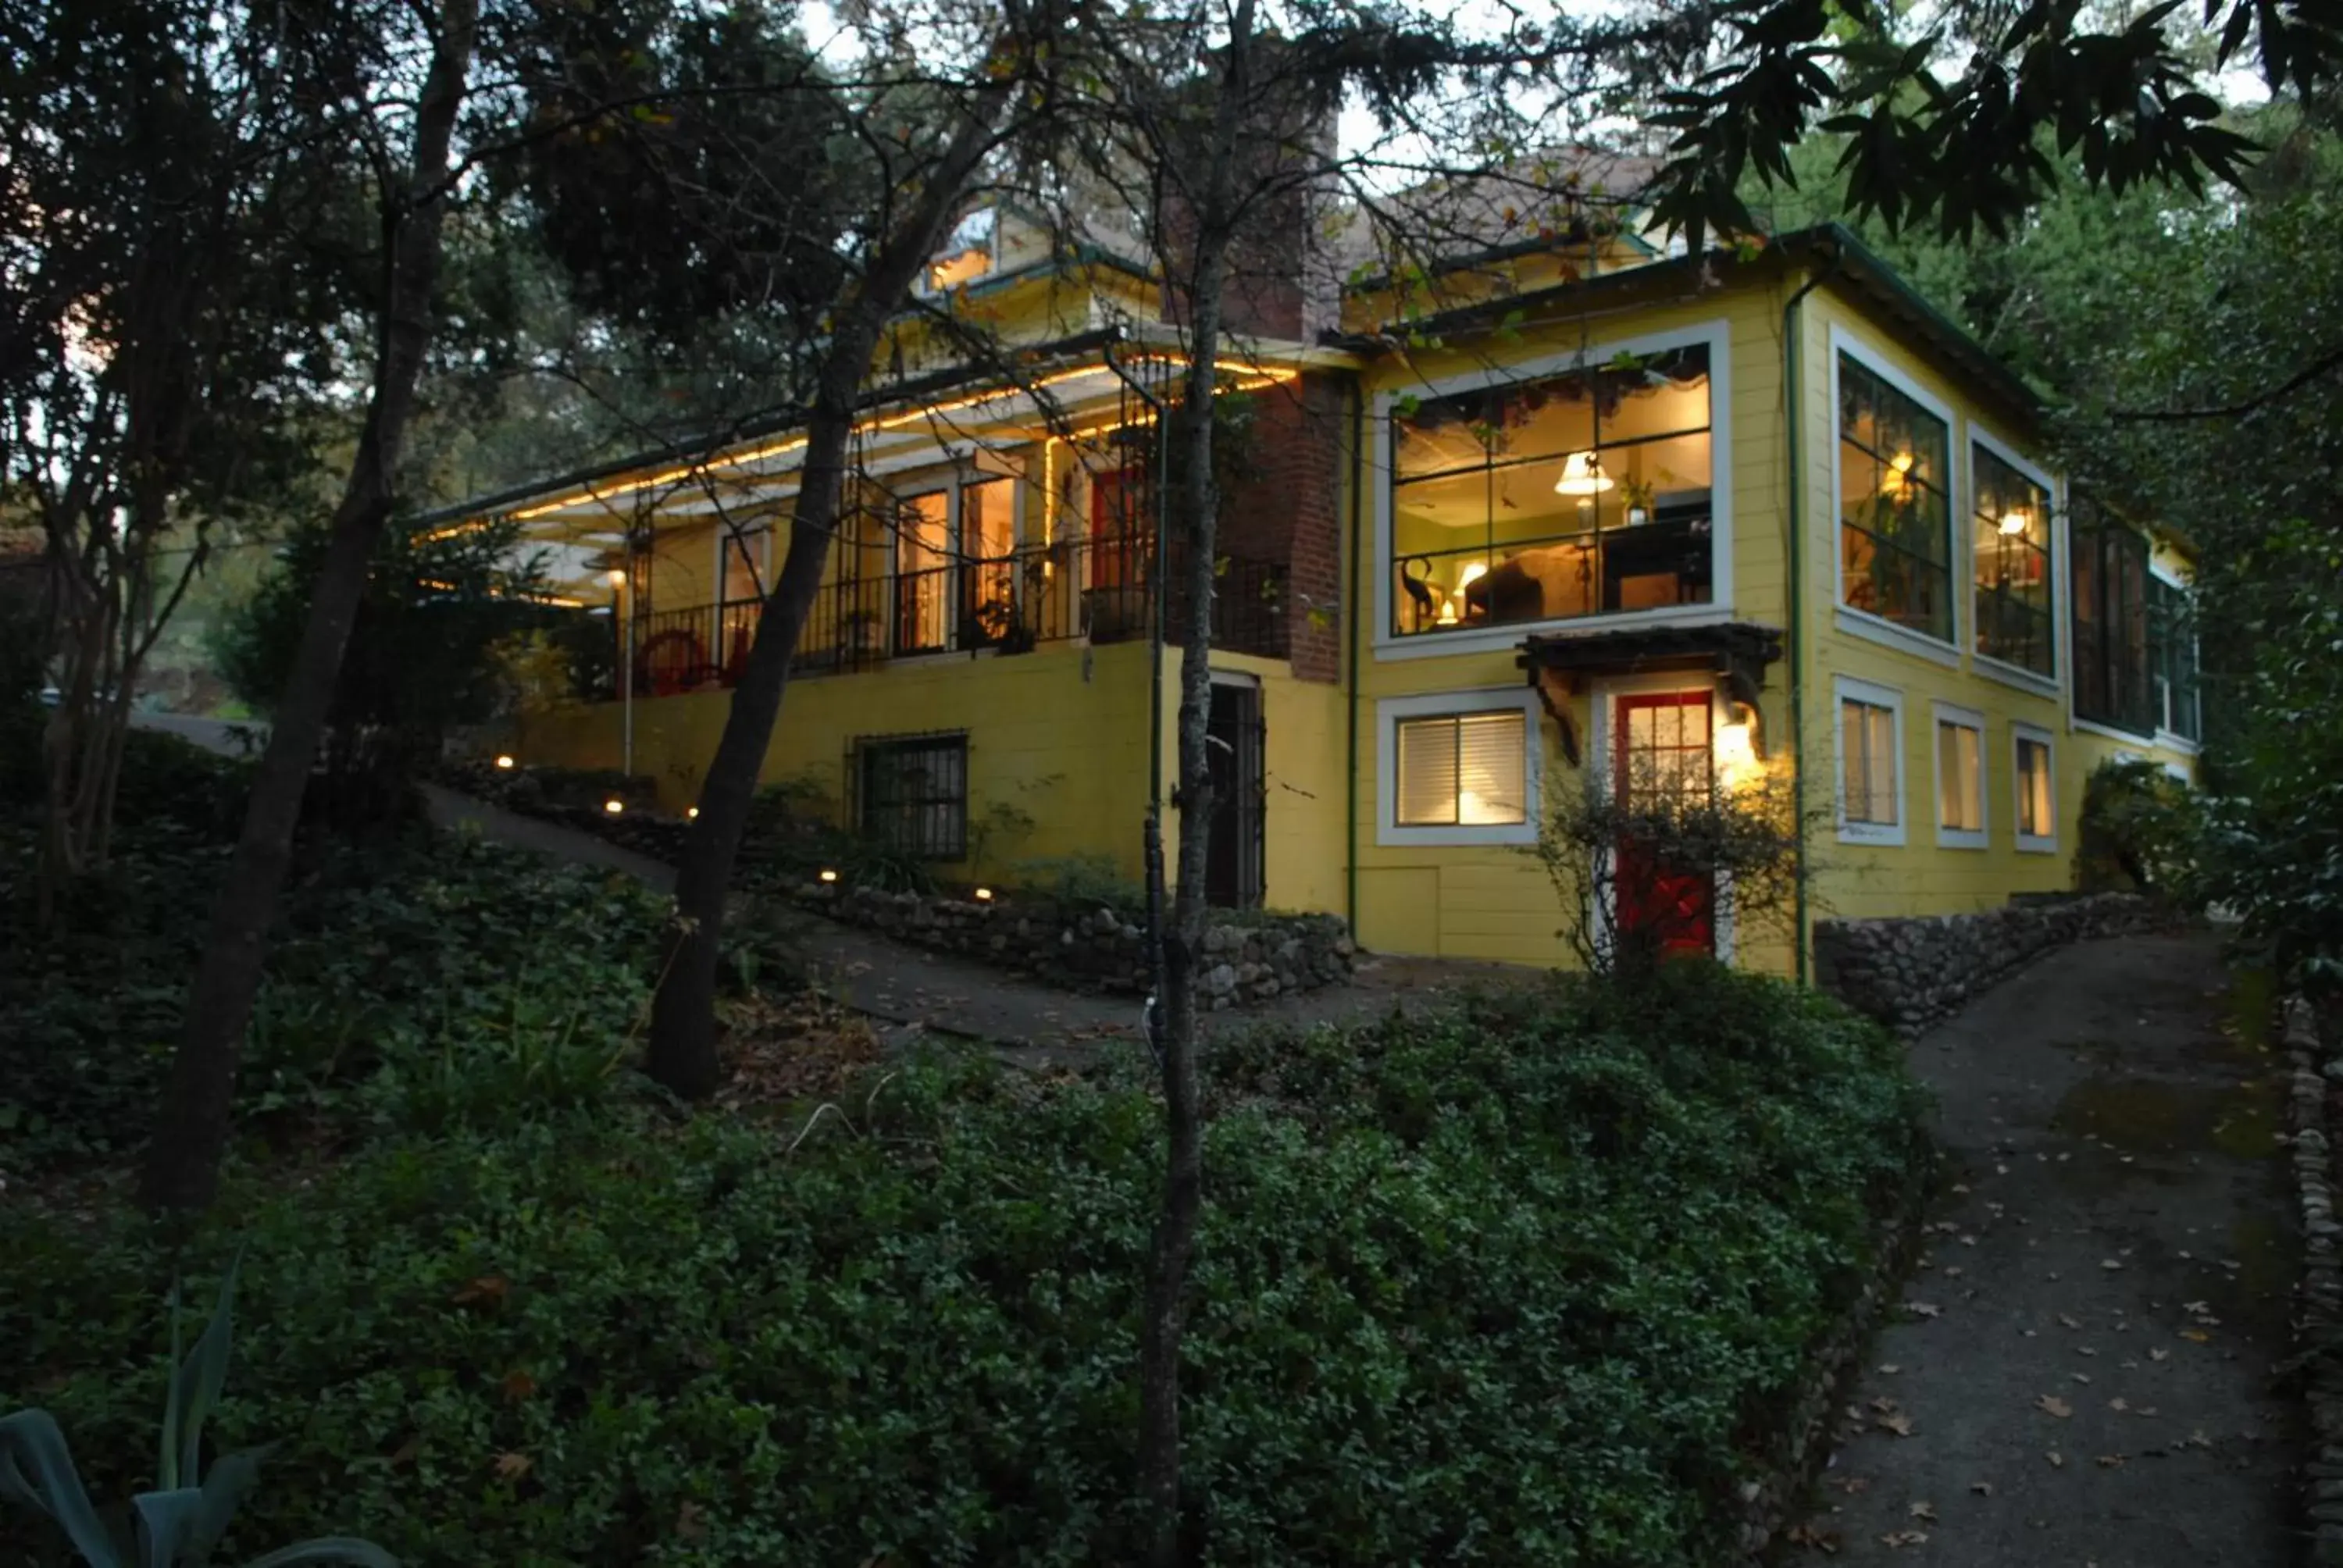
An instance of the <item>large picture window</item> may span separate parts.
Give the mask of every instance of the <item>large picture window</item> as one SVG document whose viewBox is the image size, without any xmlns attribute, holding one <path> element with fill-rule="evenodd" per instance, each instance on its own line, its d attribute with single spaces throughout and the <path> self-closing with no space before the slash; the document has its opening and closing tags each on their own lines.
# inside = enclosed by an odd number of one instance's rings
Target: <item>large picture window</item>
<svg viewBox="0 0 2343 1568">
<path fill-rule="evenodd" d="M 2077 507 L 2072 538 L 2073 587 L 2074 711 L 2077 717 L 2147 736 L 2157 728 L 2155 691 L 2150 680 L 2147 540 L 2135 530 L 2086 505 Z"/>
<path fill-rule="evenodd" d="M 2049 494 L 2044 487 L 1982 445 L 1972 445 L 1976 648 L 1978 655 L 2046 677 L 2056 675 L 2054 574 Z"/>
<path fill-rule="evenodd" d="M 1946 424 L 1920 403 L 1844 352 L 1838 359 L 1839 512 L 1843 603 L 1945 642 L 1954 638 Z"/>
<path fill-rule="evenodd" d="M 964 733 L 861 739 L 855 745 L 854 773 L 857 788 L 857 826 L 862 834 L 872 840 L 922 858 L 955 861 L 966 856 L 967 794 L 967 739 Z"/>
<path fill-rule="evenodd" d="M 1393 636 L 1430 635 L 1460 628 L 1654 609 L 1709 601 L 1712 583 L 1712 456 L 1709 350 L 1694 345 L 1619 360 L 1597 368 L 1532 382 L 1508 383 L 1424 401 L 1392 417 Z"/>
</svg>

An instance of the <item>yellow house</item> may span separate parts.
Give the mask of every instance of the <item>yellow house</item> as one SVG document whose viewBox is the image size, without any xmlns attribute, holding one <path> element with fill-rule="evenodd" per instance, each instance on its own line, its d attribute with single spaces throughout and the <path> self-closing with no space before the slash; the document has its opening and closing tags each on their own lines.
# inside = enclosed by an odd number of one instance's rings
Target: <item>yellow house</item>
<svg viewBox="0 0 2343 1568">
<path fill-rule="evenodd" d="M 1210 614 L 1216 794 L 1208 890 L 1216 902 L 1342 914 L 1369 950 L 1546 963 L 1564 959 L 1556 891 L 1534 854 L 1544 804 L 1571 781 L 1723 780 L 1755 769 L 1794 780 L 1810 811 L 1801 918 L 1958 912 L 2069 885 L 2085 778 L 2105 758 L 2133 753 L 2188 774 L 2197 735 L 2184 547 L 2086 503 L 2038 461 L 2034 405 L 2024 387 L 1837 226 L 1695 256 L 1610 225 L 1568 224 L 1452 266 L 1431 313 L 1358 267 L 1337 286 L 1304 246 L 1232 302 L 1227 493 L 1212 605 L 1184 603 L 1177 557 L 1153 529 L 1154 415 L 1187 362 L 1159 276 L 1109 240 L 1064 248 L 1010 208 L 973 214 L 930 275 L 930 299 L 1017 346 L 1015 374 L 954 364 L 939 334 L 907 320 L 865 398 L 855 486 L 763 770 L 768 781 L 805 780 L 854 826 L 967 876 L 1007 882 L 1076 856 L 1136 879 L 1149 799 L 1168 786 L 1180 628 Z M 802 438 L 781 416 L 687 455 L 615 465 L 472 504 L 447 521 L 508 515 L 563 558 L 626 649 L 599 699 L 528 719 L 518 745 L 530 762 L 620 768 L 652 778 L 674 810 L 694 800 L 772 570 Z M 1713 901 L 1699 939 L 1741 962 L 1804 971 L 1807 944 L 1736 940 L 1729 900 Z"/>
</svg>

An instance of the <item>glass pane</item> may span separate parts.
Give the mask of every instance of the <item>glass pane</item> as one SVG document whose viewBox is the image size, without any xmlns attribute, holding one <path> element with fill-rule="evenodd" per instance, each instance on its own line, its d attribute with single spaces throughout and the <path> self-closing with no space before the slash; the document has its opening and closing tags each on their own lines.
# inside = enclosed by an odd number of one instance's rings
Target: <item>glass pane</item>
<svg viewBox="0 0 2343 1568">
<path fill-rule="evenodd" d="M 1397 726 L 1397 795 L 1395 820 L 1402 825 L 1449 825 L 1456 822 L 1458 802 L 1457 721 L 1453 717 L 1403 720 Z"/>
<path fill-rule="evenodd" d="M 1458 719 L 1456 821 L 1470 825 L 1517 824 L 1525 821 L 1525 727 L 1523 714 L 1519 711 L 1463 716 Z"/>
<path fill-rule="evenodd" d="M 961 493 L 961 553 L 979 559 L 991 559 L 1010 555 L 1013 547 L 1014 480 L 1003 477 L 963 487 Z"/>
<path fill-rule="evenodd" d="M 1863 703 L 1843 699 L 1841 712 L 1844 813 L 1850 821 L 1868 821 L 1870 798 L 1868 762 L 1866 753 L 1867 735 Z"/>
<path fill-rule="evenodd" d="M 1966 724 L 1940 722 L 1938 728 L 1938 773 L 1940 824 L 1950 829 L 1973 832 L 1982 829 L 1982 814 L 1979 739 L 1977 729 Z"/>
<path fill-rule="evenodd" d="M 1864 705 L 1870 733 L 1866 752 L 1871 796 L 1870 821 L 1891 825 L 1898 820 L 1897 806 L 1895 713 L 1886 707 Z"/>
<path fill-rule="evenodd" d="M 1594 378 L 1598 389 L 1597 419 L 1600 440 L 1605 446 L 1664 435 L 1706 429 L 1710 424 L 1708 352 L 1705 346 L 1695 346 L 1644 357 L 1634 368 L 1598 370 Z"/>
<path fill-rule="evenodd" d="M 1941 420 L 1855 362 L 1841 356 L 1840 483 L 1841 550 L 1845 603 L 1942 638 L 1951 635 L 1949 508 L 1946 490 L 1946 427 Z"/>
</svg>

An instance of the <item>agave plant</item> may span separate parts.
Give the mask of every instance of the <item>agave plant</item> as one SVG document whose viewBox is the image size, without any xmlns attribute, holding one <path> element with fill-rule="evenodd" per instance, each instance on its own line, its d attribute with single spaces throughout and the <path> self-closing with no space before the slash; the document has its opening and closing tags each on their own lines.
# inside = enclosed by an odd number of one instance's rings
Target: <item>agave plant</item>
<svg viewBox="0 0 2343 1568">
<path fill-rule="evenodd" d="M 27 1409 L 0 1418 L 0 1502 L 25 1504 L 55 1519 L 81 1559 L 94 1568 L 173 1568 L 206 1563 L 257 1476 L 262 1450 L 244 1451 L 220 1458 L 203 1474 L 199 1461 L 202 1429 L 223 1389 L 229 1354 L 236 1264 L 230 1264 L 214 1313 L 192 1350 L 182 1358 L 177 1287 L 170 1301 L 174 1362 L 160 1438 L 157 1487 L 132 1497 L 129 1520 L 111 1523 L 94 1507 L 58 1423 L 45 1410 Z M 397 1568 L 396 1558 L 367 1541 L 323 1536 L 254 1558 L 245 1568 L 291 1568 L 297 1564 L 333 1563 Z"/>
</svg>

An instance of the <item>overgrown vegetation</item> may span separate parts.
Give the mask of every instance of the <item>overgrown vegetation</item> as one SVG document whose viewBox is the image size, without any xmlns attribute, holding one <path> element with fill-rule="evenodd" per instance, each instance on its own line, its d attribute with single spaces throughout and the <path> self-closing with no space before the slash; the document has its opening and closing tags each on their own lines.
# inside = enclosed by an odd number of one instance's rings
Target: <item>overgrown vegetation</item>
<svg viewBox="0 0 2343 1568">
<path fill-rule="evenodd" d="M 172 1360 L 163 1294 L 176 1271 L 206 1292 L 241 1249 L 236 1368 L 209 1428 L 221 1450 L 280 1442 L 226 1545 L 233 1552 L 323 1531 L 363 1533 L 411 1562 L 1092 1562 L 1126 1559 L 1144 1523 L 1134 1498 L 1138 1278 L 1157 1196 L 1161 1108 L 1136 1063 L 1091 1080 L 1036 1080 L 978 1058 L 880 1060 L 866 1038 L 840 1068 L 796 1081 L 820 1099 L 725 1107 L 688 1121 L 628 1070 L 658 909 L 632 888 L 444 839 L 309 850 L 251 1044 L 223 1200 L 187 1240 L 136 1216 L 119 1189 L 199 934 L 176 890 L 222 853 L 218 833 L 151 799 L 126 839 L 118 875 L 49 947 L 8 937 L 0 1076 L 16 1122 L 0 1136 L 11 1201 L 0 1214 L 0 1412 L 38 1403 L 62 1422 L 93 1491 L 119 1494 L 153 1473 L 153 1414 Z M 1920 1151 L 1916 1095 L 1891 1041 L 1825 1001 L 1693 961 L 1626 991 L 1588 978 L 1407 1022 L 1236 1041 L 1209 1064 L 1211 1168 L 1187 1355 L 1190 1529 L 1218 1562 L 1708 1563 L 1738 1517 L 1726 1504 L 1813 1338 L 1854 1290 L 1875 1228 L 1907 1192 Z M 744 1073 L 776 1062 L 736 1041 Z"/>
<path fill-rule="evenodd" d="M 2087 781 L 2080 814 L 2080 841 L 2077 851 L 2077 885 L 2086 891 L 2137 890 L 2187 906 L 2197 902 L 2198 865 L 2205 825 L 2196 790 L 2156 763 L 2139 759 L 2110 759 L 2096 769 Z"/>
</svg>

